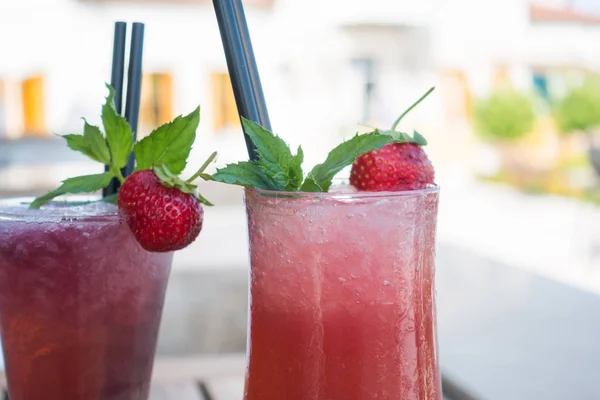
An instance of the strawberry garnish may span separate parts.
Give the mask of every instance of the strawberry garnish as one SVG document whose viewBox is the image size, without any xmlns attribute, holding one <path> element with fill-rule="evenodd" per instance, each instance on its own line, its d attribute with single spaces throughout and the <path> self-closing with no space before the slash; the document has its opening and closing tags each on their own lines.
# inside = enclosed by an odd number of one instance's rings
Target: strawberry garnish
<svg viewBox="0 0 600 400">
<path fill-rule="evenodd" d="M 360 190 L 378 191 L 419 189 L 434 182 L 434 171 L 432 165 L 421 147 L 427 143 L 424 137 L 415 131 L 412 136 L 396 130 L 397 125 L 406 114 L 432 92 L 432 88 L 400 116 L 393 125 L 391 130 L 386 131 L 375 129 L 371 132 L 356 135 L 331 150 L 324 162 L 318 164 L 305 174 L 302 167 L 304 156 L 301 148 L 294 154 L 286 143 L 277 135 L 256 123 L 242 118 L 242 124 L 245 132 L 254 144 L 258 157 L 254 160 L 238 162 L 217 170 L 212 179 L 219 182 L 272 191 L 301 192 L 328 192 L 332 185 L 334 177 L 345 168 L 352 165 L 352 173 L 350 182 Z"/>
<path fill-rule="evenodd" d="M 185 248 L 195 240 L 201 231 L 203 222 L 203 210 L 201 204 L 213 205 L 201 196 L 196 186 L 191 183 L 196 177 L 203 175 L 206 168 L 217 156 L 214 152 L 196 174 L 186 181 L 173 174 L 165 165 L 149 170 L 138 171 L 126 178 L 118 193 L 118 203 L 120 214 L 127 223 L 135 237 L 144 249 L 154 252 L 164 252 L 173 251 Z"/>
<path fill-rule="evenodd" d="M 189 193 L 185 193 L 176 187 L 166 187 L 153 170 L 141 170 L 126 178 L 119 191 L 118 202 L 120 213 L 124 218 L 137 240 L 144 249 L 155 252 L 162 252 L 178 250 L 187 246 L 196 239 L 201 230 L 203 221 L 203 210 L 198 199 Z"/>
<path fill-rule="evenodd" d="M 391 130 L 387 131 L 375 130 L 381 134 L 390 136 L 392 143 L 386 144 L 383 148 L 370 151 L 357 157 L 352 166 L 350 180 L 351 185 L 362 191 L 393 191 L 422 189 L 434 183 L 434 168 L 422 147 L 427 144 L 423 136 L 415 131 L 413 136 L 396 130 L 397 126 L 404 116 L 432 92 L 432 88 L 400 116 L 393 125 Z"/>
<path fill-rule="evenodd" d="M 192 181 L 198 178 L 213 180 L 211 176 L 203 172 L 216 156 L 215 152 L 190 179 L 183 181 L 179 176 L 186 166 L 188 157 L 195 139 L 200 117 L 199 107 L 188 115 L 179 116 L 172 121 L 157 128 L 139 142 L 135 143 L 131 127 L 125 118 L 117 113 L 114 104 L 115 91 L 108 84 L 109 94 L 102 108 L 102 120 L 105 134 L 97 127 L 89 124 L 84 120 L 83 135 L 73 134 L 63 135 L 69 147 L 105 165 L 105 172 L 66 179 L 58 188 L 38 198 L 31 204 L 31 208 L 38 208 L 55 197 L 70 193 L 93 193 L 106 187 L 116 178 L 121 184 L 118 194 L 103 198 L 105 202 L 118 202 L 120 213 L 143 248 L 150 251 L 163 252 L 181 249 L 196 239 L 202 227 L 203 211 L 200 203 L 212 205 L 201 196 Z M 134 152 L 136 172 L 125 178 L 121 172 Z"/>
<path fill-rule="evenodd" d="M 350 183 L 360 191 L 389 191 L 412 190 L 420 189 L 434 183 L 434 168 L 421 146 L 414 143 L 391 143 L 378 150 L 374 150 L 358 157 L 353 164 L 351 171 Z"/>
</svg>

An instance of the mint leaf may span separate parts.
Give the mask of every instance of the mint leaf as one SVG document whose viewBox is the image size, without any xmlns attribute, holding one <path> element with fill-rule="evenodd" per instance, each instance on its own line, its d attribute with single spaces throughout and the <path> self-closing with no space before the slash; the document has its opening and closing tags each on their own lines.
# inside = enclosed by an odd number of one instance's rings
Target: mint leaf
<svg viewBox="0 0 600 400">
<path fill-rule="evenodd" d="M 299 146 L 296 155 L 292 159 L 290 165 L 289 173 L 290 181 L 289 188 L 286 188 L 286 190 L 291 191 L 297 190 L 301 185 L 304 178 L 303 174 L 302 165 L 304 159 L 304 155 L 301 146 Z"/>
<path fill-rule="evenodd" d="M 233 184 L 248 187 L 252 187 L 267 190 L 281 190 L 276 182 L 265 173 L 256 162 L 249 161 L 226 165 L 223 169 L 218 169 L 216 173 L 212 176 L 215 181 L 229 184 Z"/>
<path fill-rule="evenodd" d="M 78 151 L 95 160 L 93 153 L 92 154 L 90 150 L 87 142 L 83 135 L 75 134 L 66 134 L 60 136 L 65 139 L 69 148 L 73 150 Z"/>
<path fill-rule="evenodd" d="M 369 134 L 356 135 L 351 139 L 339 145 L 330 152 L 325 162 L 314 167 L 299 190 L 306 192 L 327 192 L 331 186 L 334 176 L 344 168 L 352 164 L 357 157 L 362 154 L 380 148 L 394 140 L 391 136 L 379 134 L 378 132 L 367 133 Z"/>
<path fill-rule="evenodd" d="M 109 165 L 110 163 L 110 154 L 108 146 L 106 140 L 98 127 L 89 124 L 84 119 L 84 132 L 83 136 L 87 144 L 91 158 L 104 164 Z"/>
<path fill-rule="evenodd" d="M 279 190 L 293 191 L 298 189 L 299 182 L 296 177 L 299 166 L 295 165 L 297 159 L 303 159 L 303 154 L 293 156 L 289 147 L 280 137 L 269 131 L 258 124 L 249 120 L 242 118 L 242 123 L 244 130 L 252 141 L 256 149 L 259 159 L 257 164 L 265 173 L 269 177 L 275 182 Z"/>
<path fill-rule="evenodd" d="M 300 189 L 300 191 L 305 192 L 325 192 L 328 190 L 324 190 L 323 187 L 319 186 L 313 177 L 309 174 L 302 185 Z"/>
<path fill-rule="evenodd" d="M 82 153 L 92 159 L 107 165 L 110 165 L 110 153 L 105 139 L 98 127 L 90 125 L 84 120 L 84 135 L 73 134 L 69 134 L 61 136 L 65 139 L 69 148 Z"/>
<path fill-rule="evenodd" d="M 81 176 L 67 179 L 63 181 L 61 186 L 56 189 L 37 198 L 31 203 L 30 208 L 35 209 L 39 208 L 46 203 L 54 198 L 65 194 L 88 193 L 95 192 L 107 186 L 114 176 L 111 172 L 104 172 L 106 173 Z"/>
<path fill-rule="evenodd" d="M 179 116 L 171 122 L 163 125 L 156 129 L 151 134 L 140 141 L 134 147 L 134 152 L 138 170 L 151 169 L 157 165 L 166 165 L 170 171 L 176 175 L 182 172 L 186 165 L 188 157 L 196 136 L 196 132 L 200 119 L 200 108 L 198 107 L 193 112 L 186 116 Z"/>
<path fill-rule="evenodd" d="M 106 86 L 109 91 L 106 101 L 102 108 L 102 119 L 111 156 L 111 164 L 114 169 L 122 169 L 126 164 L 133 148 L 133 134 L 130 126 L 126 120 L 115 111 L 114 100 L 115 91 L 108 83 Z"/>
</svg>

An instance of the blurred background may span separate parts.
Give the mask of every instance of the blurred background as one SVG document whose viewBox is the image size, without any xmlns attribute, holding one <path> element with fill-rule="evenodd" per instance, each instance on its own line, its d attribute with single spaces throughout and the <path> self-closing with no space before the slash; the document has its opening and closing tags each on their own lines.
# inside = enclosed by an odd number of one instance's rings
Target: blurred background
<svg viewBox="0 0 600 400">
<path fill-rule="evenodd" d="M 387 128 L 402 111 L 430 87 L 436 85 L 435 93 L 404 119 L 400 128 L 419 131 L 430 141 L 427 150 L 434 163 L 442 193 L 438 232 L 438 293 L 440 360 L 444 372 L 481 399 L 600 399 L 600 348 L 596 343 L 600 326 L 600 0 L 245 0 L 247 16 L 274 130 L 294 147 L 302 143 L 308 166 L 322 161 L 333 146 L 369 125 Z M 212 3 L 205 0 L 4 0 L 0 1 L 0 196 L 39 194 L 53 188 L 69 175 L 98 172 L 98 166 L 69 150 L 56 134 L 82 132 L 82 116 L 97 124 L 111 65 L 113 23 L 119 19 L 146 23 L 140 135 L 148 134 L 153 128 L 201 105 L 201 121 L 189 168 L 194 171 L 212 151 L 219 150 L 218 166 L 247 157 Z M 176 256 L 159 345 L 160 357 L 189 357 L 206 354 L 242 354 L 245 347 L 248 254 L 244 212 L 240 190 L 215 184 L 202 184 L 203 194 L 219 206 L 207 210 L 205 228 L 199 240 Z"/>
</svg>

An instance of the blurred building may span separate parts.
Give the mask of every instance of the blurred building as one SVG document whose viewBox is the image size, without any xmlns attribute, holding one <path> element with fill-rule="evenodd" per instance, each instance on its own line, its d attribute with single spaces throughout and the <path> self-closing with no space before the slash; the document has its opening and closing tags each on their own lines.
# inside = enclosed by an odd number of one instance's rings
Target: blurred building
<svg viewBox="0 0 600 400">
<path fill-rule="evenodd" d="M 359 129 L 358 123 L 386 125 L 431 85 L 439 87 L 436 95 L 406 119 L 406 126 L 421 129 L 432 139 L 432 153 L 440 162 L 462 160 L 469 152 L 471 107 L 475 97 L 486 93 L 496 86 L 509 84 L 546 93 L 558 90 L 582 71 L 597 71 L 600 66 L 600 18 L 572 7 L 568 1 L 482 0 L 370 0 L 246 0 L 247 15 L 274 129 L 294 146 L 303 143 L 308 163 L 320 162 L 330 147 Z M 76 168 L 79 173 L 94 173 L 99 167 L 68 150 L 54 134 L 80 132 L 84 115 L 92 123 L 99 123 L 100 106 L 106 93 L 103 82 L 109 81 L 113 22 L 119 20 L 146 22 L 146 33 L 140 135 L 146 135 L 152 128 L 200 105 L 202 119 L 190 168 L 195 168 L 214 149 L 221 151 L 220 163 L 245 158 L 236 109 L 211 1 L 205 0 L 6 0 L 0 3 L 0 189 L 50 188 Z"/>
</svg>

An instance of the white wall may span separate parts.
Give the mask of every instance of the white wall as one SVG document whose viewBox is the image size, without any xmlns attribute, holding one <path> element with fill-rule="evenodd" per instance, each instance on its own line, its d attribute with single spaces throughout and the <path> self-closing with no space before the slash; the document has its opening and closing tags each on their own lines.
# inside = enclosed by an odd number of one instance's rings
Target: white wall
<svg viewBox="0 0 600 400">
<path fill-rule="evenodd" d="M 507 64 L 516 82 L 523 87 L 529 85 L 531 59 L 546 57 L 586 58 L 597 64 L 600 44 L 598 29 L 570 27 L 531 28 L 528 18 L 528 2 L 524 0 L 483 1 L 479 0 L 370 0 L 276 0 L 272 8 L 247 8 L 247 15 L 273 126 L 276 131 L 295 147 L 302 142 L 310 164 L 320 161 L 331 147 L 357 130 L 359 121 L 386 126 L 404 109 L 430 86 L 437 83 L 437 73 L 442 68 L 456 68 L 466 71 L 472 89 L 477 96 L 489 91 L 494 65 Z M 56 132 L 79 131 L 83 115 L 96 122 L 105 91 L 102 83 L 109 80 L 113 25 L 114 20 L 141 21 L 146 23 L 144 69 L 148 72 L 171 72 L 174 78 L 175 114 L 185 113 L 202 104 L 202 121 L 190 168 L 196 167 L 214 148 L 220 150 L 222 163 L 246 157 L 244 143 L 239 132 L 212 133 L 210 71 L 227 71 L 221 42 L 211 3 L 191 5 L 90 3 L 71 0 L 2 0 L 0 4 L 0 37 L 12 40 L 0 40 L 0 79 L 16 80 L 42 71 L 47 77 L 46 110 L 49 128 Z M 441 97 L 437 94 L 407 117 L 403 127 L 420 129 L 432 136 L 446 134 Z M 376 59 L 376 89 L 372 121 L 362 121 L 363 77 L 350 60 L 367 55 Z M 5 122 L 17 132 L 20 109 L 6 110 Z"/>
</svg>

